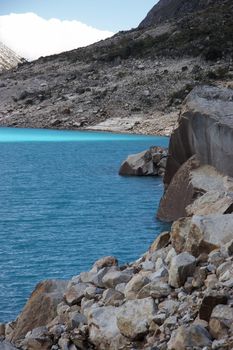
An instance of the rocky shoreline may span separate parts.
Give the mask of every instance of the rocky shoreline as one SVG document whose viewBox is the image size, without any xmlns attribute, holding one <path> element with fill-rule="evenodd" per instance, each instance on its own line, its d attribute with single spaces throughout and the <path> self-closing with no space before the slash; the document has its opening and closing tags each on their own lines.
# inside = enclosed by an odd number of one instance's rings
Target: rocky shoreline
<svg viewBox="0 0 233 350">
<path fill-rule="evenodd" d="M 130 349 L 161 350 L 210 349 L 229 350 L 233 348 L 233 214 L 233 179 L 229 162 L 233 155 L 228 152 L 233 138 L 223 138 L 221 134 L 230 135 L 233 129 L 232 117 L 228 111 L 233 110 L 233 90 L 203 87 L 196 89 L 189 95 L 184 104 L 178 127 L 172 135 L 164 180 L 166 190 L 161 202 L 159 214 L 165 219 L 174 221 L 170 232 L 163 232 L 155 240 L 147 252 L 135 262 L 120 267 L 115 257 L 105 257 L 95 262 L 91 270 L 74 277 L 69 281 L 44 281 L 37 286 L 16 321 L 0 325 L 1 349 L 12 350 L 16 348 L 26 350 L 81 350 L 94 349 L 107 350 Z M 198 136 L 202 141 L 201 148 Z"/>
</svg>

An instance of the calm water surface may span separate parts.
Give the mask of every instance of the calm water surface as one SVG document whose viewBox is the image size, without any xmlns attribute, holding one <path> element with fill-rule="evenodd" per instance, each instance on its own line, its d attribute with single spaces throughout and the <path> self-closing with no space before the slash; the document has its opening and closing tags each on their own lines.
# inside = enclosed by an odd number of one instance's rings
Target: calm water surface
<svg viewBox="0 0 233 350">
<path fill-rule="evenodd" d="M 165 225 L 155 219 L 155 214 L 163 189 L 161 178 L 119 177 L 118 172 L 121 161 L 129 154 L 139 152 L 153 145 L 167 146 L 169 139 L 161 137 L 153 137 L 118 135 L 103 133 L 79 132 L 68 132 L 10 129 L 0 128 L 0 155 L 1 159 L 0 176 L 0 323 L 14 319 L 22 308 L 37 282 L 49 278 L 58 278 L 67 279 L 90 268 L 94 261 L 104 255 L 116 255 L 121 263 L 132 261 L 145 251 L 158 233 L 167 228 Z"/>
</svg>

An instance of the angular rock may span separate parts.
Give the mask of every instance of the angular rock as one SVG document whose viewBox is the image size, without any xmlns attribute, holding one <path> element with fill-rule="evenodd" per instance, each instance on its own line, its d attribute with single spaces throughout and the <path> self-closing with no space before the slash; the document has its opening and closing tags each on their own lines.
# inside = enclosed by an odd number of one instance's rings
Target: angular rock
<svg viewBox="0 0 233 350">
<path fill-rule="evenodd" d="M 113 271 L 105 274 L 102 280 L 103 283 L 105 287 L 110 288 L 115 288 L 117 284 L 126 283 L 128 283 L 133 276 L 133 272 L 131 271 L 126 272 L 124 271 Z"/>
<path fill-rule="evenodd" d="M 137 297 L 139 299 L 141 299 L 151 297 L 156 299 L 158 298 L 162 298 L 166 297 L 171 293 L 171 289 L 169 285 L 165 282 L 164 282 L 160 279 L 156 279 L 151 282 L 147 284 L 138 292 Z"/>
<path fill-rule="evenodd" d="M 190 327 L 186 328 L 183 326 L 179 327 L 176 331 L 173 332 L 170 340 L 168 344 L 168 350 L 184 350 L 188 349 L 201 348 L 201 349 L 205 347 L 211 346 L 212 340 L 211 342 L 211 337 L 207 330 L 203 327 L 199 325 L 191 325 Z"/>
<path fill-rule="evenodd" d="M 193 276 L 195 270 L 196 264 L 196 260 L 193 256 L 188 253 L 184 252 L 176 256 L 172 259 L 171 264 L 169 271 L 169 284 L 173 287 L 178 288 L 184 285 L 185 282 L 188 277 Z"/>
<path fill-rule="evenodd" d="M 133 340 L 140 339 L 147 334 L 149 329 L 149 325 L 156 313 L 156 307 L 154 302 L 152 298 L 148 298 L 141 300 L 130 300 L 126 302 L 123 306 L 121 306 L 117 314 L 117 325 L 121 333 L 128 338 Z"/>
<path fill-rule="evenodd" d="M 117 344 L 120 337 L 120 332 L 117 326 L 117 320 L 116 316 L 118 311 L 117 308 L 110 306 L 104 307 L 98 307 L 91 311 L 88 316 L 89 336 L 90 340 L 98 349 L 103 350 L 117 350 Z"/>
<path fill-rule="evenodd" d="M 224 338 L 225 337 L 233 322 L 233 308 L 232 308 L 227 305 L 217 305 L 213 310 L 210 318 L 209 325 L 210 332 L 212 336 L 216 339 Z"/>
<path fill-rule="evenodd" d="M 95 262 L 92 269 L 97 269 L 97 271 L 98 271 L 103 268 L 105 267 L 118 266 L 118 261 L 115 257 L 111 256 L 108 256 L 104 257 L 100 259 Z"/>
<path fill-rule="evenodd" d="M 198 215 L 222 214 L 223 214 L 227 212 L 232 212 L 231 208 L 233 204 L 233 197 L 232 193 L 226 194 L 223 192 L 213 191 L 209 191 L 199 198 L 193 202 L 193 203 L 186 207 L 187 216 Z"/>
<path fill-rule="evenodd" d="M 37 349 L 44 350 L 50 350 L 53 343 L 51 338 L 50 337 L 48 331 L 46 327 L 40 327 L 33 329 L 31 332 L 26 335 L 25 339 L 21 342 L 21 346 L 24 348 L 32 350 L 39 350 Z"/>
<path fill-rule="evenodd" d="M 104 287 L 103 278 L 108 272 L 120 271 L 119 270 L 118 266 L 104 267 L 99 270 L 96 266 L 94 268 L 88 272 L 84 272 L 80 274 L 80 278 L 81 282 L 86 283 L 91 283 L 95 285 L 97 287 L 102 288 Z"/>
<path fill-rule="evenodd" d="M 150 282 L 150 279 L 148 277 L 141 274 L 135 274 L 137 275 L 133 276 L 131 280 L 126 284 L 124 292 L 126 299 L 130 300 L 131 299 L 135 299 L 137 294 L 142 288 L 143 287 Z"/>
<path fill-rule="evenodd" d="M 169 244 L 170 240 L 170 232 L 163 232 L 157 237 L 150 247 L 149 250 L 150 253 L 153 253 L 158 250 L 162 248 L 163 248 Z"/>
<path fill-rule="evenodd" d="M 217 215 L 195 216 L 191 218 L 183 218 L 175 222 L 172 227 L 171 234 L 171 238 L 173 246 L 177 252 L 186 251 L 192 254 L 197 257 L 202 253 L 209 253 L 213 250 L 218 248 L 232 240 L 233 234 L 232 230 L 233 220 L 233 214 L 220 215 L 216 214 Z"/>
<path fill-rule="evenodd" d="M 164 168 L 164 164 L 159 164 L 162 158 L 166 157 L 167 155 L 166 151 L 164 150 L 160 147 L 151 147 L 149 150 L 141 152 L 141 153 L 129 156 L 126 161 L 123 162 L 120 168 L 119 173 L 121 175 L 126 175 L 147 176 L 151 176 L 158 175 L 158 171 L 160 167 Z"/>
<path fill-rule="evenodd" d="M 39 283 L 30 297 L 26 305 L 21 313 L 17 319 L 14 330 L 13 335 L 13 340 L 14 342 L 24 337 L 28 332 L 35 328 L 46 325 L 56 317 L 57 313 L 57 305 L 62 301 L 64 292 L 68 282 L 64 281 L 49 280 Z"/>
<path fill-rule="evenodd" d="M 123 301 L 124 297 L 124 294 L 120 292 L 115 290 L 116 289 L 108 289 L 104 291 L 101 301 L 107 306 L 109 305 L 116 306 Z"/>
<path fill-rule="evenodd" d="M 224 294 L 213 291 L 209 291 L 211 292 L 207 292 L 202 301 L 202 303 L 199 311 L 199 315 L 200 319 L 204 320 L 208 322 L 209 322 L 210 317 L 212 312 L 216 305 L 221 304 L 227 304 L 228 296 Z"/>
<path fill-rule="evenodd" d="M 79 304 L 85 295 L 87 288 L 91 287 L 91 285 L 87 283 L 79 283 L 71 286 L 65 291 L 64 298 L 68 305 L 72 305 Z"/>
</svg>

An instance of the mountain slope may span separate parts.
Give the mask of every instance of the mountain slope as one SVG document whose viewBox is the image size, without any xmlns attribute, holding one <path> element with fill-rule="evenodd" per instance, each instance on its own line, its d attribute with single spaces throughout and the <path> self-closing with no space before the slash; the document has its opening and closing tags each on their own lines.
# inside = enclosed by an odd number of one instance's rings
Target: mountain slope
<svg viewBox="0 0 233 350">
<path fill-rule="evenodd" d="M 0 72 L 4 70 L 10 69 L 16 67 L 18 64 L 23 62 L 24 60 L 20 57 L 2 43 L 0 41 Z"/>
<path fill-rule="evenodd" d="M 180 18 L 187 14 L 192 13 L 196 11 L 201 10 L 218 1 L 215 0 L 160 0 L 151 10 L 143 21 L 140 23 L 139 28 L 144 28 L 156 25 L 170 19 Z"/>
<path fill-rule="evenodd" d="M 208 5 L 196 12 L 196 7 L 192 7 L 193 12 L 183 15 L 181 11 L 178 16 L 146 28 L 138 28 L 125 32 L 120 32 L 113 37 L 87 47 L 56 55 L 41 58 L 37 61 L 23 64 L 16 70 L 0 74 L 0 125 L 22 127 L 60 128 L 65 129 L 84 129 L 89 128 L 97 130 L 101 129 L 115 131 L 165 134 L 170 133 L 178 115 L 182 101 L 193 87 L 205 83 L 216 85 L 233 86 L 233 43 L 232 39 L 233 27 L 233 5 L 232 0 L 212 0 Z M 190 0 L 189 4 L 197 4 L 194 0 Z M 171 4 L 177 0 L 170 0 Z"/>
</svg>

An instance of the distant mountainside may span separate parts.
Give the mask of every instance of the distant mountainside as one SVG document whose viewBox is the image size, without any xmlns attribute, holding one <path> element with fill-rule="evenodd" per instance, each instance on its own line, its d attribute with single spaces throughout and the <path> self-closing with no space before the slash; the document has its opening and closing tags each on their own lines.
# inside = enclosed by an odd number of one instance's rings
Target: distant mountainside
<svg viewBox="0 0 233 350">
<path fill-rule="evenodd" d="M 0 125 L 8 126 L 71 129 L 87 129 L 145 133 L 169 134 L 177 118 L 183 100 L 193 87 L 203 84 L 233 86 L 233 0 L 161 0 L 151 11 L 139 27 L 128 31 L 122 31 L 112 37 L 89 46 L 56 55 L 41 58 L 36 61 L 23 64 L 17 69 L 2 73 L 0 77 Z"/>
<path fill-rule="evenodd" d="M 143 21 L 140 23 L 139 28 L 144 28 L 152 26 L 163 22 L 167 20 L 172 19 L 183 17 L 186 14 L 192 13 L 196 11 L 201 10 L 217 2 L 216 0 L 160 0 L 151 10 Z"/>
<path fill-rule="evenodd" d="M 18 64 L 23 62 L 26 61 L 17 55 L 17 54 L 7 47 L 1 42 L 0 43 L 0 72 L 6 70 L 16 67 Z"/>
</svg>

